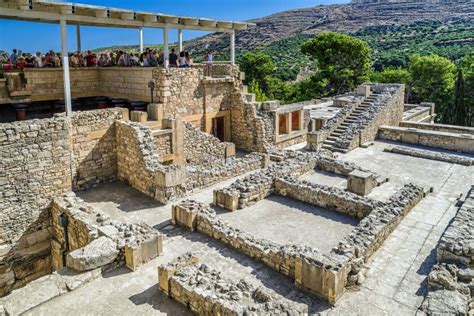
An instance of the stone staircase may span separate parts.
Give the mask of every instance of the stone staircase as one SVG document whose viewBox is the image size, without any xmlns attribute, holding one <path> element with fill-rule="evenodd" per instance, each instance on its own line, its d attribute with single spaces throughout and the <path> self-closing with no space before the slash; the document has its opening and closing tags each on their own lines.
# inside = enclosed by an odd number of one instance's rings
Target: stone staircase
<svg viewBox="0 0 474 316">
<path fill-rule="evenodd" d="M 350 149 L 341 148 L 335 146 L 336 141 L 343 135 L 345 134 L 351 124 L 355 123 L 360 120 L 358 119 L 376 99 L 378 94 L 372 94 L 363 101 L 360 105 L 355 108 L 349 116 L 345 118 L 345 119 L 339 126 L 339 127 L 330 134 L 323 143 L 322 148 L 330 150 L 334 152 L 347 153 Z"/>
</svg>

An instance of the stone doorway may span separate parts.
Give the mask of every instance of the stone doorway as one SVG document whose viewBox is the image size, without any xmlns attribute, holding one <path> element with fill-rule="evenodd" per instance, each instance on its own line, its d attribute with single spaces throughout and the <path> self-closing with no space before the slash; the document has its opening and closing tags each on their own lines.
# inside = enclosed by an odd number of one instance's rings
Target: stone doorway
<svg viewBox="0 0 474 316">
<path fill-rule="evenodd" d="M 213 119 L 212 124 L 213 124 L 212 127 L 213 135 L 221 141 L 225 141 L 225 117 L 223 116 L 219 117 L 217 117 Z"/>
</svg>

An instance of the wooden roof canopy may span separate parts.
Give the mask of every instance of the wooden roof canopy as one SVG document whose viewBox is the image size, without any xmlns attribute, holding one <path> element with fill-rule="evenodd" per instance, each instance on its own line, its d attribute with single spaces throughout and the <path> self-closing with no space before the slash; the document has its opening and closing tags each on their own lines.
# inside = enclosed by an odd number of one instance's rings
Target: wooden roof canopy
<svg viewBox="0 0 474 316">
<path fill-rule="evenodd" d="M 57 23 L 61 20 L 66 20 L 67 24 L 77 25 L 110 27 L 127 28 L 165 28 L 195 30 L 215 32 L 232 32 L 235 30 L 243 30 L 255 25 L 252 23 L 224 21 L 193 17 L 184 17 L 152 12 L 146 12 L 89 5 L 51 0 L 0 0 L 0 18 L 7 19 L 53 23 Z"/>
</svg>

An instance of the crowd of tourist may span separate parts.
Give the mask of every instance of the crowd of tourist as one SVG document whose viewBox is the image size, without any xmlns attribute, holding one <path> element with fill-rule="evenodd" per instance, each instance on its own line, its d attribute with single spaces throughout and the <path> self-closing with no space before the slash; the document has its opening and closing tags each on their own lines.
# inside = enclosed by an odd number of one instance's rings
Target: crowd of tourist
<svg viewBox="0 0 474 316">
<path fill-rule="evenodd" d="M 89 50 L 85 55 L 79 51 L 69 54 L 69 66 L 74 68 L 83 67 L 109 67 L 113 66 L 128 67 L 136 66 L 149 67 L 159 67 L 164 65 L 164 55 L 162 51 L 147 48 L 142 54 L 138 53 L 119 51 L 110 52 L 97 54 Z M 35 68 L 62 67 L 62 59 L 60 53 L 53 52 L 52 50 L 44 54 L 37 52 L 34 55 L 30 53 L 23 53 L 14 49 L 11 55 L 3 50 L 0 55 L 0 69 L 6 70 L 30 68 Z M 178 67 L 182 68 L 189 67 L 191 63 L 189 52 L 182 51 L 178 55 L 173 48 L 169 54 L 169 67 Z"/>
</svg>

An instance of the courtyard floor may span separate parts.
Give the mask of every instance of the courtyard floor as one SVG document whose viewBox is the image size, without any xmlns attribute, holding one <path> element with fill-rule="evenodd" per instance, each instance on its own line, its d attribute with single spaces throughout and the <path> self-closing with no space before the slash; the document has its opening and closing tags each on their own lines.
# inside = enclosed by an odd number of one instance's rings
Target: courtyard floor
<svg viewBox="0 0 474 316">
<path fill-rule="evenodd" d="M 460 194 L 465 194 L 474 182 L 474 168 L 383 152 L 383 148 L 389 144 L 376 141 L 374 146 L 365 149 L 359 148 L 346 155 L 342 155 L 341 159 L 354 162 L 385 177 L 389 177 L 390 181 L 374 189 L 369 197 L 384 200 L 405 183 L 410 182 L 427 187 L 433 187 L 433 191 L 414 208 L 389 237 L 367 264 L 370 269 L 362 286 L 347 291 L 335 307 L 331 308 L 320 301 L 296 289 L 290 279 L 245 256 L 227 248 L 223 245 L 201 234 L 188 232 L 170 225 L 171 205 L 165 206 L 120 183 L 112 183 L 78 194 L 81 198 L 99 207 L 113 218 L 124 219 L 133 222 L 145 221 L 167 235 L 163 255 L 148 263 L 135 272 L 130 272 L 124 268 L 102 276 L 81 288 L 54 299 L 29 311 L 30 315 L 49 315 L 66 314 L 85 315 L 97 314 L 108 315 L 153 314 L 188 315 L 188 310 L 160 293 L 157 286 L 157 266 L 189 251 L 195 250 L 200 251 L 201 262 L 221 271 L 226 276 L 235 280 L 244 279 L 257 285 L 264 286 L 293 300 L 306 303 L 311 311 L 331 315 L 382 315 L 386 314 L 413 315 L 417 313 L 426 291 L 426 277 L 436 259 L 434 249 L 440 237 L 456 211 L 455 204 Z M 281 243 L 296 243 L 307 244 L 319 248 L 329 249 L 358 223 L 350 218 L 335 218 L 335 214 L 285 198 L 271 196 L 249 208 L 231 213 L 218 212 L 223 219 L 240 228 Z M 305 175 L 307 180 L 339 187 L 344 186 L 345 179 L 325 174 L 310 173 Z M 190 198 L 208 203 L 212 201 L 212 191 L 216 188 L 227 186 L 236 179 L 232 179 L 193 194 Z"/>
</svg>

